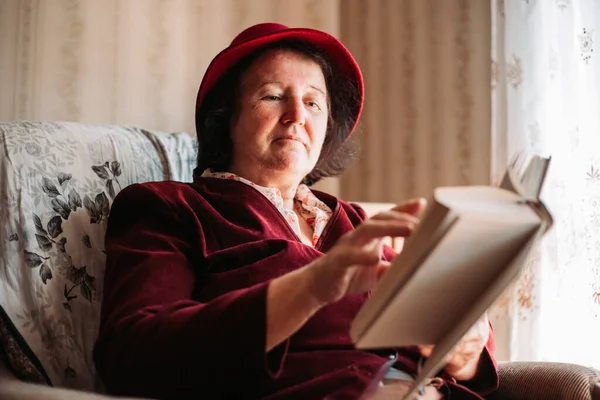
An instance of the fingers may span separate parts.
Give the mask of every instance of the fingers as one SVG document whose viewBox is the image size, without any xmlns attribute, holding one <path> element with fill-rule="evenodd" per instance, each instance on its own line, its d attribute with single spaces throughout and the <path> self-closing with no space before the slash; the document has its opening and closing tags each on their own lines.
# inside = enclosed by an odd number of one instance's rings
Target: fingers
<svg viewBox="0 0 600 400">
<path fill-rule="evenodd" d="M 374 265 L 378 263 L 380 258 L 377 252 L 367 250 L 360 247 L 356 247 L 354 248 L 344 248 L 344 251 L 339 251 L 336 256 L 337 262 L 340 265 L 350 266 L 355 265 Z"/>
<path fill-rule="evenodd" d="M 377 269 L 377 282 L 385 274 L 391 265 L 391 263 L 386 261 L 380 261 L 378 266 Z"/>
<path fill-rule="evenodd" d="M 392 211 L 400 212 L 408 214 L 415 216 L 423 211 L 427 204 L 427 200 L 423 198 L 414 198 L 416 199 L 411 199 L 392 208 Z"/>
<path fill-rule="evenodd" d="M 488 339 L 490 334 L 490 326 L 489 321 L 486 314 L 484 314 L 469 330 L 463 337 L 463 341 L 474 341 L 484 346 Z"/>
<path fill-rule="evenodd" d="M 356 245 L 363 245 L 375 239 L 379 239 L 389 236 L 395 237 L 400 236 L 408 236 L 413 232 L 419 222 L 415 221 L 403 219 L 381 220 L 375 219 L 371 219 L 362 224 L 355 230 L 346 236 L 346 240 L 347 240 Z"/>
<path fill-rule="evenodd" d="M 463 359 L 470 360 L 474 358 L 479 357 L 482 351 L 484 346 L 481 345 L 479 341 L 473 341 L 470 341 L 462 343 L 460 347 L 454 354 L 463 358 Z"/>
<path fill-rule="evenodd" d="M 422 211 L 426 204 L 426 200 L 421 198 L 410 200 L 387 211 L 380 212 L 361 224 L 356 231 L 355 239 L 370 240 L 387 236 L 398 237 L 404 237 L 410 235 L 419 223 L 419 218 L 416 216 Z"/>
<path fill-rule="evenodd" d="M 308 273 L 315 277 L 315 297 L 326 303 L 336 300 L 350 293 L 358 293 L 373 289 L 381 277 L 389 267 L 389 262 L 383 260 L 383 238 L 390 237 L 405 237 L 410 235 L 418 225 L 419 220 L 416 216 L 425 205 L 424 201 L 417 199 L 398 206 L 393 209 L 378 214 L 362 223 L 355 229 L 344 234 L 329 252 L 307 268 Z"/>
<path fill-rule="evenodd" d="M 406 221 L 411 222 L 415 224 L 419 224 L 419 219 L 415 216 L 408 213 L 397 211 L 392 209 L 390 210 L 381 212 L 377 214 L 370 218 L 370 220 L 383 221 L 394 221 L 392 220 L 401 221 Z"/>
<path fill-rule="evenodd" d="M 490 333 L 489 322 L 485 314 L 465 335 L 462 339 L 446 356 L 444 361 L 445 365 L 444 368 L 447 373 L 460 380 L 467 380 L 473 377 L 477 369 L 477 365 Z M 434 349 L 434 345 L 422 345 L 418 347 L 421 354 L 426 357 L 430 357 Z"/>
<path fill-rule="evenodd" d="M 485 342 L 482 336 L 473 335 L 471 338 L 464 337 L 444 358 L 444 370 L 457 379 L 464 380 L 468 380 L 474 375 L 478 361 L 485 346 Z M 430 357 L 435 346 L 427 346 L 419 346 L 420 353 L 426 357 Z"/>
<path fill-rule="evenodd" d="M 430 357 L 433 351 L 434 347 L 434 345 L 419 345 L 418 347 L 421 354 L 426 357 Z"/>
</svg>

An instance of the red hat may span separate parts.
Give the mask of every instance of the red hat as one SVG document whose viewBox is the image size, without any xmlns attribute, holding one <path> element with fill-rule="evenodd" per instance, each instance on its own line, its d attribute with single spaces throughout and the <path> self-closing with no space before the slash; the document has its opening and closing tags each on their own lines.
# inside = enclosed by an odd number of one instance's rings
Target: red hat
<svg viewBox="0 0 600 400">
<path fill-rule="evenodd" d="M 364 95 L 364 85 L 362 76 L 359 66 L 346 47 L 332 35 L 318 30 L 305 28 L 290 28 L 284 25 L 276 23 L 262 23 L 247 28 L 235 37 L 229 46 L 218 54 L 212 61 L 206 71 L 199 89 L 196 104 L 196 114 L 200 109 L 203 101 L 222 75 L 239 61 L 252 52 L 275 42 L 288 39 L 299 40 L 313 44 L 327 54 L 331 61 L 335 74 L 341 74 L 354 81 L 359 91 L 359 97 L 360 103 L 356 113 L 355 123 L 348 136 L 352 134 L 355 128 L 362 110 Z"/>
</svg>

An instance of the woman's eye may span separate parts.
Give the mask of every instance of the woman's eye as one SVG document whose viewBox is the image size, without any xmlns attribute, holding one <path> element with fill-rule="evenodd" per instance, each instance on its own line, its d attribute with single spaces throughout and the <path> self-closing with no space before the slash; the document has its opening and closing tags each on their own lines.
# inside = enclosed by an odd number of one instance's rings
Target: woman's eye
<svg viewBox="0 0 600 400">
<path fill-rule="evenodd" d="M 311 101 L 307 102 L 308 106 L 315 109 L 320 109 L 320 108 L 319 104 L 315 102 L 309 102 Z"/>
<path fill-rule="evenodd" d="M 264 97 L 265 100 L 276 101 L 282 99 L 279 96 L 275 95 L 269 95 Z"/>
</svg>

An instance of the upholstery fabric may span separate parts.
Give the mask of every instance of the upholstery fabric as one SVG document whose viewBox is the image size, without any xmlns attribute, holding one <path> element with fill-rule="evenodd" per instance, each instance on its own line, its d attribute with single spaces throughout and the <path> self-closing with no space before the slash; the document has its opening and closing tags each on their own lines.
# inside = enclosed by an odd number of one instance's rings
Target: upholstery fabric
<svg viewBox="0 0 600 400">
<path fill-rule="evenodd" d="M 0 123 L 0 347 L 2 356 L 18 378 L 29 381 L 94 391 L 102 390 L 96 380 L 92 352 L 98 329 L 105 259 L 104 236 L 109 209 L 116 194 L 123 188 L 133 183 L 164 180 L 191 181 L 196 159 L 196 141 L 185 133 L 169 134 L 124 126 L 92 125 L 64 122 L 21 122 Z"/>
<path fill-rule="evenodd" d="M 501 377 L 501 384 L 498 390 L 488 397 L 489 400 L 502 400 L 506 399 L 517 400 L 543 399 L 548 400 L 600 400 L 600 388 L 596 387 L 600 382 L 600 371 L 575 364 L 543 362 L 508 362 L 499 364 L 499 373 Z"/>
</svg>

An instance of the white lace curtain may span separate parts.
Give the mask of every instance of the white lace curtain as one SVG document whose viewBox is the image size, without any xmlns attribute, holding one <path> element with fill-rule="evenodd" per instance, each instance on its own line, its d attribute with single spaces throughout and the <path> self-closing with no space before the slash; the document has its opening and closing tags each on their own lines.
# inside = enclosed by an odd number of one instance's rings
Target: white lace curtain
<svg viewBox="0 0 600 400">
<path fill-rule="evenodd" d="M 553 156 L 551 166 L 542 197 L 556 218 L 554 227 L 529 263 L 520 281 L 500 300 L 491 313 L 500 345 L 498 358 L 508 360 L 539 360 L 572 362 L 600 368 L 600 0 L 492 0 L 492 47 L 493 179 L 498 180 L 513 152 L 525 150 Z"/>
</svg>

